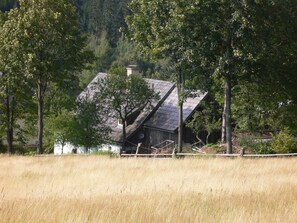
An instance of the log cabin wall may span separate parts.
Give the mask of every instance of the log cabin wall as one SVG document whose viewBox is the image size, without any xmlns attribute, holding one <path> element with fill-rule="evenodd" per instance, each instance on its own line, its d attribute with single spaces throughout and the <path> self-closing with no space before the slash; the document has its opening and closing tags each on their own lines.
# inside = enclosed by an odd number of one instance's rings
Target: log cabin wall
<svg viewBox="0 0 297 223">
<path fill-rule="evenodd" d="M 173 133 L 162 131 L 159 130 L 146 128 L 145 130 L 146 140 L 146 145 L 148 146 L 152 146 L 160 143 L 166 140 L 171 140 L 177 143 L 177 133 Z"/>
</svg>

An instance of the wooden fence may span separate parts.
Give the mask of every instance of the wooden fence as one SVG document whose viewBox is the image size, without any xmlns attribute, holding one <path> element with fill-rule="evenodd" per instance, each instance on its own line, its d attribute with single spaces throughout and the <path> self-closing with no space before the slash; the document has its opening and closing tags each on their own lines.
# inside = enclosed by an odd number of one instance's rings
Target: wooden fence
<svg viewBox="0 0 297 223">
<path fill-rule="evenodd" d="M 236 158 L 240 157 L 245 158 L 274 158 L 293 157 L 297 157 L 297 153 L 279 154 L 212 154 L 194 153 L 175 153 L 171 154 L 121 154 L 121 157 L 133 157 L 152 158 L 166 158 L 185 157 L 209 157 Z"/>
</svg>

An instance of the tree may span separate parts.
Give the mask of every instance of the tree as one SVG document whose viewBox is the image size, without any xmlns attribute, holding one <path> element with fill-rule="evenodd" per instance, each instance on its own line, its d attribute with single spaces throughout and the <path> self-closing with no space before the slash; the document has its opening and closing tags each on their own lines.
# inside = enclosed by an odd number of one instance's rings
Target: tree
<svg viewBox="0 0 297 223">
<path fill-rule="evenodd" d="M 142 59 L 138 51 L 136 44 L 130 41 L 126 38 L 124 36 L 120 36 L 122 37 L 118 40 L 116 48 L 114 50 L 114 60 L 112 63 L 112 67 L 121 66 L 127 66 L 130 64 L 135 64 Z"/>
<path fill-rule="evenodd" d="M 187 123 L 187 127 L 191 128 L 195 133 L 196 131 L 196 137 L 200 142 L 204 142 L 199 138 L 199 134 L 202 130 L 207 132 L 207 134 L 205 142 L 207 145 L 209 141 L 209 137 L 215 130 L 219 130 L 221 121 L 220 118 L 220 111 L 221 109 L 217 102 L 213 101 L 203 101 L 199 108 L 195 113 L 192 120 L 191 121 Z"/>
<path fill-rule="evenodd" d="M 222 117 L 223 123 L 222 127 L 223 137 L 226 141 L 227 147 L 227 153 L 232 153 L 232 138 L 231 115 L 231 97 L 232 89 L 241 81 L 250 78 L 253 73 L 253 66 L 256 56 L 254 50 L 257 44 L 254 41 L 256 34 L 253 27 L 257 21 L 253 20 L 254 10 L 257 4 L 252 1 L 224 1 L 201 1 L 199 2 L 193 1 L 184 7 L 185 25 L 187 30 L 192 29 L 188 37 L 192 39 L 193 53 L 193 62 L 199 64 L 202 70 L 215 80 L 221 82 L 224 87 L 224 111 Z"/>
<path fill-rule="evenodd" d="M 238 129 L 255 133 L 258 133 L 264 130 L 279 130 L 287 127 L 296 132 L 297 128 L 296 116 L 297 112 L 297 91 L 295 85 L 297 81 L 297 59 L 296 43 L 297 36 L 295 31 L 297 28 L 297 20 L 296 16 L 297 4 L 291 1 L 286 1 L 275 0 L 271 1 L 258 1 L 254 4 L 252 9 L 253 43 L 248 44 L 253 62 L 249 68 L 250 72 L 248 78 L 242 79 L 234 86 L 233 91 L 235 94 L 233 108 L 235 121 Z"/>
<path fill-rule="evenodd" d="M 297 93 L 295 88 L 297 66 L 296 61 L 296 31 L 297 26 L 296 19 L 296 2 L 288 1 L 272 0 L 274 1 L 202 1 L 196 4 L 192 9 L 186 10 L 185 17 L 188 17 L 191 22 L 187 22 L 193 30 L 191 38 L 199 50 L 195 53 L 195 59 L 203 65 L 205 64 L 215 70 L 213 77 L 214 79 L 223 81 L 225 85 L 225 105 L 227 152 L 232 152 L 231 133 L 231 92 L 243 95 L 245 102 L 255 106 L 255 112 L 250 108 L 245 110 L 247 118 L 260 110 L 260 118 L 267 114 L 272 115 L 278 111 L 278 117 L 284 117 L 283 114 L 291 114 L 285 119 L 294 121 L 292 114 L 296 113 L 296 97 Z M 249 88 L 243 87 L 245 85 L 249 86 Z M 207 36 L 203 35 L 207 32 Z M 243 92 L 247 90 L 247 94 Z"/>
<path fill-rule="evenodd" d="M 80 70 L 85 62 L 90 58 L 90 54 L 84 50 L 85 39 L 81 37 L 79 31 L 77 14 L 73 5 L 64 0 L 28 0 L 30 1 L 21 0 L 13 30 L 12 41 L 15 45 L 14 51 L 18 58 L 14 58 L 13 63 L 17 63 L 21 65 L 24 76 L 32 88 L 35 84 L 36 95 L 38 106 L 38 153 L 43 153 L 43 131 L 44 125 L 43 121 L 44 111 L 44 100 L 48 87 L 51 82 L 57 83 L 58 87 L 62 87 L 66 80 L 72 78 L 75 71 Z"/>
<path fill-rule="evenodd" d="M 107 75 L 104 79 L 99 80 L 98 85 L 99 92 L 96 97 L 100 100 L 106 105 L 108 109 L 115 112 L 115 118 L 120 119 L 123 126 L 122 131 L 122 143 L 124 148 L 126 140 L 126 132 L 127 120 L 129 116 L 138 111 L 142 110 L 156 99 L 158 98 L 158 94 L 153 91 L 143 78 L 137 75 L 132 75 L 129 77 L 126 76 L 126 70 L 122 67 L 118 67 L 110 70 Z"/>
<path fill-rule="evenodd" d="M 294 136 L 290 131 L 288 128 L 285 128 L 276 135 L 273 138 L 271 145 L 273 151 L 279 154 L 280 153 L 296 153 L 297 151 L 297 142 Z"/>
<path fill-rule="evenodd" d="M 160 59 L 169 59 L 172 70 L 173 78 L 177 85 L 178 95 L 179 125 L 178 132 L 178 151 L 182 153 L 183 123 L 183 103 L 186 97 L 185 90 L 185 80 L 187 71 L 190 66 L 188 58 L 189 54 L 189 44 L 186 37 L 187 33 L 184 32 L 182 25 L 183 18 L 180 12 L 180 6 L 188 3 L 182 1 L 154 0 L 143 1 L 136 0 L 131 0 L 130 8 L 132 11 L 132 15 L 127 17 L 127 21 L 131 38 L 139 44 L 143 52 L 147 52 L 155 58 Z"/>
<path fill-rule="evenodd" d="M 76 0 L 76 3 L 79 7 L 82 30 L 96 36 L 101 36 L 104 31 L 107 35 L 107 38 L 111 47 L 115 47 L 117 42 L 121 35 L 120 28 L 125 28 L 126 26 L 124 17 L 129 14 L 128 5 L 129 0 L 108 0 L 110 1 L 102 0 L 83 0 L 85 1 Z"/>
<path fill-rule="evenodd" d="M 100 37 L 92 36 L 91 37 L 89 41 L 89 48 L 93 50 L 96 58 L 96 62 L 95 60 L 94 65 L 93 71 L 94 69 L 96 72 L 100 71 L 104 72 L 107 71 L 111 64 L 113 60 L 113 50 L 110 45 L 107 38 L 107 34 L 104 32 L 102 32 Z"/>
<path fill-rule="evenodd" d="M 71 140 L 73 137 L 75 129 L 74 115 L 72 111 L 63 110 L 57 115 L 52 115 L 48 117 L 45 119 L 45 123 L 47 123 L 45 130 L 46 135 L 45 140 L 48 144 L 50 150 L 52 149 L 55 143 L 59 143 L 61 145 L 62 149 L 61 154 L 63 154 L 63 149 L 67 142 L 71 142 Z"/>
<path fill-rule="evenodd" d="M 108 117 L 108 112 L 105 104 L 100 101 L 92 96 L 88 93 L 85 94 L 78 97 L 74 118 L 74 128 L 70 138 L 70 142 L 78 146 L 83 146 L 86 148 L 86 152 L 88 152 L 90 148 L 95 147 L 103 143 L 107 139 L 110 132 L 110 127 L 106 126 L 106 121 Z"/>
<path fill-rule="evenodd" d="M 264 95 L 260 93 L 261 86 L 252 82 L 244 81 L 246 82 L 242 82 L 233 88 L 233 92 L 234 92 L 232 108 L 234 121 L 236 124 L 236 131 L 243 132 L 247 132 L 256 135 L 266 130 L 270 130 L 271 126 L 270 124 L 272 120 L 274 115 L 269 111 L 272 107 L 271 102 L 273 101 L 269 100 L 264 101 L 263 98 Z"/>
<path fill-rule="evenodd" d="M 1 119 L 5 127 L 7 143 L 7 150 L 9 154 L 12 152 L 13 147 L 14 135 L 17 135 L 19 127 L 16 123 L 18 119 L 19 119 L 23 116 L 27 109 L 31 94 L 30 89 L 27 85 L 26 79 L 22 78 L 21 71 L 22 70 L 20 64 L 15 61 L 20 59 L 20 55 L 16 54 L 15 50 L 14 50 L 18 43 L 13 41 L 14 29 L 15 24 L 17 20 L 15 19 L 18 15 L 18 11 L 15 9 L 6 14 L 0 13 L 0 72 L 1 70 L 0 81 L 1 85 L 0 90 L 0 96 L 1 104 L 3 107 L 3 113 L 0 113 Z"/>
<path fill-rule="evenodd" d="M 255 27 L 256 28 L 260 38 L 256 39 L 260 43 L 258 49 L 259 58 L 257 61 L 260 67 L 258 72 L 262 74 L 256 81 L 260 87 L 257 92 L 262 97 L 262 101 L 267 105 L 264 111 L 272 113 L 274 119 L 272 125 L 274 128 L 281 129 L 288 127 L 292 132 L 297 132 L 297 116 L 297 90 L 296 86 L 297 78 L 297 49 L 297 36 L 296 32 L 297 26 L 297 16 L 296 14 L 297 6 L 296 2 L 288 0 L 275 0 L 271 2 L 261 2 L 261 8 L 258 9 L 257 14 L 264 23 Z M 265 76 L 265 79 L 260 77 Z"/>
</svg>

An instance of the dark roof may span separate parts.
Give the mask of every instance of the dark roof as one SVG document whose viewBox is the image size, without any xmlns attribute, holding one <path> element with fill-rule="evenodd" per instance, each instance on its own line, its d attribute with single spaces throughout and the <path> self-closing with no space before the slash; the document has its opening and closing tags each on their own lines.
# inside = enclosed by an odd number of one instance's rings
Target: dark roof
<svg viewBox="0 0 297 223">
<path fill-rule="evenodd" d="M 134 122 L 126 127 L 126 135 L 127 139 L 137 130 L 141 127 L 146 120 L 151 117 L 154 112 L 163 102 L 168 96 L 174 88 L 174 84 L 172 82 L 153 79 L 149 79 L 145 78 L 147 82 L 155 91 L 159 93 L 160 98 L 154 102 L 151 106 L 147 106 L 138 116 Z M 118 124 L 118 120 L 115 113 L 111 111 L 111 112 L 107 121 L 107 125 L 112 129 L 112 133 L 110 135 L 111 141 L 122 142 L 122 128 Z M 91 98 L 94 96 L 94 92 L 96 92 L 96 84 L 98 80 L 103 78 L 107 75 L 104 73 L 98 73 L 94 79 L 90 83 L 87 87 L 78 97 L 83 97 L 87 95 Z"/>
<path fill-rule="evenodd" d="M 167 97 L 173 89 L 174 88 L 174 84 L 172 82 L 145 78 L 145 79 L 150 86 L 154 89 L 154 91 L 159 93 L 160 99 L 155 101 L 152 105 L 145 108 L 138 116 L 134 122 L 126 127 L 126 135 L 127 139 L 137 130 L 141 127 L 146 120 L 150 118 L 150 117 L 154 112 Z M 118 120 L 115 120 L 115 122 L 112 129 L 113 129 L 111 136 L 113 140 L 118 142 L 122 141 L 122 129 L 118 127 Z"/>
<path fill-rule="evenodd" d="M 127 139 L 131 136 L 140 128 L 144 125 L 144 127 L 149 128 L 159 129 L 163 131 L 172 132 L 177 131 L 178 127 L 178 121 L 179 117 L 178 108 L 178 104 L 177 89 L 172 82 L 153 79 L 149 79 L 145 78 L 146 82 L 156 91 L 154 92 L 159 92 L 160 99 L 155 101 L 152 105 L 145 108 L 138 116 L 134 122 L 126 127 L 126 133 Z M 200 103 L 205 97 L 207 93 L 199 91 L 190 94 L 184 103 L 183 108 L 183 118 L 184 122 L 188 121 Z M 111 111 L 108 118 L 107 123 L 112 130 L 110 137 L 112 141 L 121 142 L 122 140 L 122 128 L 118 124 L 118 120 L 115 113 Z M 94 96 L 94 92 L 96 92 L 96 84 L 98 80 L 103 78 L 107 75 L 104 73 L 98 73 L 94 79 L 90 83 L 87 87 L 78 97 L 87 96 L 91 98 Z"/>
<path fill-rule="evenodd" d="M 108 74 L 104 73 L 98 73 L 88 85 L 84 90 L 85 91 L 81 92 L 79 96 L 77 97 L 79 98 L 88 96 L 86 97 L 90 97 L 88 98 L 92 99 L 97 91 L 96 92 L 97 87 L 96 82 L 97 84 L 99 80 L 105 78 L 105 76 Z"/>
<path fill-rule="evenodd" d="M 178 127 L 179 114 L 178 109 L 178 101 L 177 88 L 175 88 L 168 97 L 158 109 L 154 114 L 144 125 L 145 127 L 159 129 L 164 131 L 173 132 L 177 131 Z M 193 114 L 200 103 L 203 100 L 207 93 L 205 93 L 198 91 L 190 94 L 190 95 L 186 100 L 183 105 L 183 119 L 185 123 L 191 116 Z"/>
</svg>

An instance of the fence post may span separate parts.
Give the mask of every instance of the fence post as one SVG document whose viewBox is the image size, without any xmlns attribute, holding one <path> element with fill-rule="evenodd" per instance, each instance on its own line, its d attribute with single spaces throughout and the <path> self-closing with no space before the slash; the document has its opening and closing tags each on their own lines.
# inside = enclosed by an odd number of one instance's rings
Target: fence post
<svg viewBox="0 0 297 223">
<path fill-rule="evenodd" d="M 135 157 L 137 157 L 139 150 L 140 146 L 141 148 L 142 143 L 138 143 L 137 146 Z"/>
<path fill-rule="evenodd" d="M 172 158 L 176 158 L 176 146 L 174 146 L 172 154 Z"/>
<path fill-rule="evenodd" d="M 243 157 L 245 153 L 245 148 L 241 148 L 240 151 L 240 157 Z"/>
</svg>

